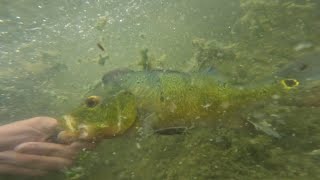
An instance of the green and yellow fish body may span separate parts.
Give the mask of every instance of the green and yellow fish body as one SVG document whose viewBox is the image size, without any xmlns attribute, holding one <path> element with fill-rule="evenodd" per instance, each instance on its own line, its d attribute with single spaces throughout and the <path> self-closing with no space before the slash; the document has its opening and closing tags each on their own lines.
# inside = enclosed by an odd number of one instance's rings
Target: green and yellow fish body
<svg viewBox="0 0 320 180">
<path fill-rule="evenodd" d="M 252 87 L 248 88 L 232 87 L 217 81 L 213 75 L 209 73 L 186 73 L 171 71 L 142 71 L 116 70 L 106 74 L 103 78 L 101 83 L 96 89 L 91 92 L 81 105 L 68 115 L 64 116 L 65 122 L 65 134 L 71 134 L 81 139 L 104 138 L 120 135 L 124 133 L 133 126 L 148 126 L 155 130 L 168 127 L 189 126 L 195 123 L 205 121 L 213 123 L 226 114 L 233 112 L 241 107 L 244 107 L 255 102 L 270 98 L 273 96 L 281 96 L 289 90 L 296 88 L 300 83 L 294 79 L 283 79 L 275 82 L 263 87 Z"/>
</svg>

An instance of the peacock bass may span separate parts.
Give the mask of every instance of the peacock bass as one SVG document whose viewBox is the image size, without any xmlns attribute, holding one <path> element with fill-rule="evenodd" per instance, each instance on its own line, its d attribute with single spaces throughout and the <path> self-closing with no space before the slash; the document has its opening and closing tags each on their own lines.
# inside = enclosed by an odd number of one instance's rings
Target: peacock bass
<svg viewBox="0 0 320 180">
<path fill-rule="evenodd" d="M 90 92 L 81 105 L 62 118 L 63 123 L 63 131 L 59 133 L 58 139 L 78 139 L 87 140 L 109 138 L 124 134 L 130 130 L 149 129 L 159 132 L 164 129 L 168 129 L 172 128 L 178 130 L 182 127 L 189 127 L 195 124 L 202 124 L 209 125 L 221 120 L 225 122 L 230 114 L 239 112 L 239 109 L 246 109 L 248 106 L 253 105 L 257 102 L 268 102 L 268 100 L 285 101 L 285 103 L 296 105 L 320 106 L 319 96 L 320 88 L 320 56 L 319 51 L 301 56 L 298 60 L 290 64 L 274 75 L 278 78 L 270 77 L 260 85 L 256 83 L 252 88 L 252 86 L 240 87 L 228 85 L 217 80 L 217 76 L 210 73 L 200 72 L 186 73 L 173 71 L 155 70 L 144 68 L 144 71 L 134 71 L 125 69 L 119 70 L 114 70 L 105 74 L 101 82 L 95 89 Z"/>
<path fill-rule="evenodd" d="M 245 88 L 227 85 L 217 80 L 213 74 L 200 72 L 188 73 L 169 71 L 152 70 L 146 71 L 134 71 L 133 70 L 115 70 L 108 73 L 103 76 L 102 81 L 87 97 L 82 104 L 69 114 L 64 117 L 65 130 L 58 135 L 61 136 L 70 136 L 85 140 L 105 138 L 111 138 L 125 133 L 134 127 L 146 127 L 156 130 L 173 127 L 187 127 L 197 123 L 206 122 L 212 123 L 216 122 L 226 115 L 236 111 L 241 107 L 247 106 L 256 102 L 284 96 L 288 94 L 293 94 L 299 87 L 299 80 L 293 77 L 292 78 L 282 74 L 280 79 L 262 86 L 250 87 Z"/>
</svg>

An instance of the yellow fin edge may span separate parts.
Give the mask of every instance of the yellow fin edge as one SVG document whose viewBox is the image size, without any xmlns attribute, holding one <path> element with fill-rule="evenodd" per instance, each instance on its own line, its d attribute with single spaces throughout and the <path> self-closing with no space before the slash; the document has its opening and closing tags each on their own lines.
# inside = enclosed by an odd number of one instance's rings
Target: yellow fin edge
<svg viewBox="0 0 320 180">
<path fill-rule="evenodd" d="M 289 90 L 297 87 L 298 85 L 299 87 L 300 82 L 298 80 L 294 79 L 282 79 L 280 82 L 284 88 L 285 89 Z"/>
</svg>

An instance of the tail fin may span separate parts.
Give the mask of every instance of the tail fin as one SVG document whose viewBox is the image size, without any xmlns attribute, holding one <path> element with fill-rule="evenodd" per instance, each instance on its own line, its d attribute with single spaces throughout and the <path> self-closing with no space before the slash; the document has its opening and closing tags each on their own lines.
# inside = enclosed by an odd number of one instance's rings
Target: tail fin
<svg viewBox="0 0 320 180">
<path fill-rule="evenodd" d="M 298 91 L 295 92 L 293 97 L 287 103 L 292 105 L 299 106 L 320 106 L 320 51 L 318 52 L 314 52 L 302 55 L 294 62 L 290 64 L 276 74 L 279 79 L 284 89 L 289 90 L 295 88 L 299 85 Z"/>
<path fill-rule="evenodd" d="M 283 79 L 279 82 L 282 84 L 283 88 L 289 90 L 295 88 L 300 84 L 298 80 L 294 79 Z"/>
</svg>

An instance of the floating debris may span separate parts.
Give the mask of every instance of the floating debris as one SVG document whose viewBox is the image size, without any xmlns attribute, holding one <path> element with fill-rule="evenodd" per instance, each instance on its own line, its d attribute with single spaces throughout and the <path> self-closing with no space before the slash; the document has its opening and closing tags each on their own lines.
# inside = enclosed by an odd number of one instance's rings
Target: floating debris
<svg viewBox="0 0 320 180">
<path fill-rule="evenodd" d="M 95 27 L 97 30 L 102 31 L 105 27 L 108 21 L 108 17 L 106 16 L 100 16 L 102 17 L 98 17 L 100 18 L 98 19 L 96 24 Z"/>
<path fill-rule="evenodd" d="M 320 149 L 316 149 L 310 152 L 306 154 L 314 156 L 319 156 L 320 154 Z"/>
<path fill-rule="evenodd" d="M 108 57 L 110 56 L 106 55 L 105 56 L 99 55 L 98 64 L 102 66 L 104 66 L 106 61 L 107 60 L 110 58 Z"/>
<path fill-rule="evenodd" d="M 313 48 L 313 44 L 310 42 L 302 42 L 298 44 L 294 47 L 295 52 L 296 51 L 299 51 L 311 48 L 312 46 Z"/>
<path fill-rule="evenodd" d="M 148 54 L 148 50 L 149 52 L 148 48 L 144 48 L 146 49 L 142 49 L 140 52 L 141 58 L 141 62 L 140 60 L 139 65 L 142 65 L 144 71 L 145 70 L 151 70 L 151 64 Z"/>
<path fill-rule="evenodd" d="M 146 37 L 147 36 L 143 33 L 140 33 L 139 36 L 141 39 L 145 39 Z"/>
<path fill-rule="evenodd" d="M 136 145 L 137 149 L 141 149 L 141 147 L 140 143 L 137 142 Z"/>
<path fill-rule="evenodd" d="M 212 104 L 210 103 L 206 103 L 208 104 L 201 105 L 204 109 L 208 110 Z"/>
<path fill-rule="evenodd" d="M 105 51 L 104 47 L 99 43 L 97 43 L 98 48 L 103 51 Z"/>
</svg>

